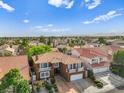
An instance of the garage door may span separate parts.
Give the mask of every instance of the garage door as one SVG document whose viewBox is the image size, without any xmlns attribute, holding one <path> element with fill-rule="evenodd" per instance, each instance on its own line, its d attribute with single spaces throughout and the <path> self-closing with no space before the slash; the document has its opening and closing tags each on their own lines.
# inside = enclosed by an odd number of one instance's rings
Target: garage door
<svg viewBox="0 0 124 93">
<path fill-rule="evenodd" d="M 75 75 L 71 75 L 70 77 L 70 81 L 79 80 L 77 79 L 82 79 L 83 78 L 83 74 L 77 74 Z"/>
<path fill-rule="evenodd" d="M 109 71 L 109 67 L 104 67 L 106 68 L 97 68 L 93 69 L 93 72 L 96 73 L 102 72 Z"/>
</svg>

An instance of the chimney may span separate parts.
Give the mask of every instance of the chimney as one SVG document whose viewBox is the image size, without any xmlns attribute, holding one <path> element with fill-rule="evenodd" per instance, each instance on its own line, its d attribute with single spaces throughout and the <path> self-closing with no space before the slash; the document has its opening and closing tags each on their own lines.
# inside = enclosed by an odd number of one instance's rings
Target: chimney
<svg viewBox="0 0 124 93">
<path fill-rule="evenodd" d="M 35 55 L 35 61 L 39 60 L 38 59 L 38 55 Z"/>
</svg>

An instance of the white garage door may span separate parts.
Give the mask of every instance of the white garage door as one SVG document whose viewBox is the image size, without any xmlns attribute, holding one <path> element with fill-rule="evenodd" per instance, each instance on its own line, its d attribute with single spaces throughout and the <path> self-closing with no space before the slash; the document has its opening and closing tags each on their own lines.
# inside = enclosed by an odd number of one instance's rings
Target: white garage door
<svg viewBox="0 0 124 93">
<path fill-rule="evenodd" d="M 93 72 L 96 73 L 102 72 L 109 71 L 109 67 L 105 67 L 103 68 L 99 68 L 93 69 Z"/>
<path fill-rule="evenodd" d="M 70 81 L 79 80 L 77 79 L 82 79 L 83 78 L 83 74 L 77 74 L 75 75 L 71 75 L 70 80 Z"/>
</svg>

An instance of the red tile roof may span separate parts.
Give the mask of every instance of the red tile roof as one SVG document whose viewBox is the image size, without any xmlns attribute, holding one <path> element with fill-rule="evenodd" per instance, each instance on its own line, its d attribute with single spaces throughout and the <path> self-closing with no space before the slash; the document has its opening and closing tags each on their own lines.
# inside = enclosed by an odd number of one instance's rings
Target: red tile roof
<svg viewBox="0 0 124 93">
<path fill-rule="evenodd" d="M 39 63 L 43 63 L 47 62 L 56 63 L 61 62 L 65 64 L 79 63 L 83 61 L 78 58 L 74 57 L 73 57 L 69 55 L 64 54 L 59 52 L 48 52 L 50 53 L 46 53 L 44 54 L 38 55 L 38 59 L 37 61 L 35 56 L 33 56 L 34 63 L 37 63 L 35 64 Z"/>
<path fill-rule="evenodd" d="M 109 67 L 110 64 L 107 62 L 99 62 L 101 63 L 97 63 L 90 65 L 94 68 L 98 68 L 103 67 Z"/>
<path fill-rule="evenodd" d="M 80 56 L 87 57 L 88 58 L 90 58 L 99 57 L 97 56 L 102 57 L 106 57 L 107 55 L 103 52 L 95 48 L 76 48 L 76 49 L 80 54 Z"/>
<path fill-rule="evenodd" d="M 14 56 L 10 57 L 0 57 L 0 79 L 11 69 L 15 68 L 19 69 L 24 79 L 29 80 L 30 80 L 29 72 L 29 68 L 27 56 Z"/>
<path fill-rule="evenodd" d="M 122 50 L 124 49 L 118 46 L 111 45 L 110 48 L 111 48 L 113 52 L 117 52 L 118 50 Z"/>
</svg>

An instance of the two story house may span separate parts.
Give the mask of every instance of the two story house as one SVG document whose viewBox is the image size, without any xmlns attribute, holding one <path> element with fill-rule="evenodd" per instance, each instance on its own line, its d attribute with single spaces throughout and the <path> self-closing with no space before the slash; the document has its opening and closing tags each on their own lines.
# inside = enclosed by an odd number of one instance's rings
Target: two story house
<svg viewBox="0 0 124 93">
<path fill-rule="evenodd" d="M 72 55 L 78 57 L 79 57 L 84 60 L 85 60 L 84 63 L 85 65 L 88 69 L 93 70 L 94 73 L 104 72 L 105 71 L 109 71 L 109 69 L 110 63 L 108 59 L 108 55 L 102 51 L 101 51 L 96 48 L 79 48 L 72 50 Z"/>
<path fill-rule="evenodd" d="M 73 57 L 69 55 L 64 54 L 59 52 L 48 52 L 50 53 L 46 53 L 41 55 L 34 56 L 32 57 L 33 59 L 33 67 L 35 72 L 36 78 L 35 80 L 49 79 L 48 78 L 53 75 L 58 75 L 58 74 L 65 78 L 67 81 L 71 81 L 84 78 L 87 76 L 86 70 L 85 72 L 84 68 L 83 63 L 81 59 L 74 57 Z"/>
</svg>

